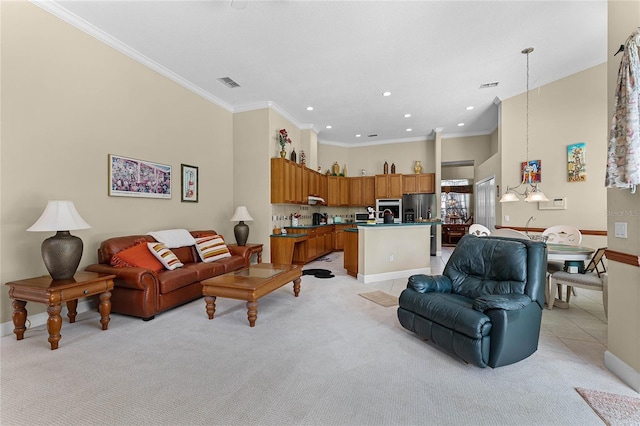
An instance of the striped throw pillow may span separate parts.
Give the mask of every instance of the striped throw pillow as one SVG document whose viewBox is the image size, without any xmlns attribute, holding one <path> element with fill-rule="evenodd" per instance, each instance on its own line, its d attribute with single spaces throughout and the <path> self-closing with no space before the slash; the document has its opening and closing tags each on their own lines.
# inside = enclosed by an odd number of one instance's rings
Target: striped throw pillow
<svg viewBox="0 0 640 426">
<path fill-rule="evenodd" d="M 196 248 L 203 262 L 212 262 L 227 257 L 231 257 L 231 254 L 221 235 L 212 235 L 210 236 L 196 238 Z"/>
<path fill-rule="evenodd" d="M 173 270 L 178 268 L 184 266 L 183 264 L 174 253 L 163 244 L 158 242 L 148 243 L 147 244 L 150 252 L 163 264 L 165 268 L 169 270 Z"/>
</svg>

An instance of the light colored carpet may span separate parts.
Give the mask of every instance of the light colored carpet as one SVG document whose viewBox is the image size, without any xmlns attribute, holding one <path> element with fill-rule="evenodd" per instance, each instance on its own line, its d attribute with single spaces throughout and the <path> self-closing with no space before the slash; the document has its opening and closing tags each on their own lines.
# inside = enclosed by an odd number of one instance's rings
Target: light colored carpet
<svg viewBox="0 0 640 426">
<path fill-rule="evenodd" d="M 382 306 L 387 307 L 398 305 L 398 297 L 379 290 L 375 290 L 377 291 L 363 293 L 359 293 L 360 296 L 371 301 L 376 303 Z"/>
<path fill-rule="evenodd" d="M 640 398 L 637 398 L 610 393 L 590 389 L 578 388 L 576 390 L 608 426 L 627 425 L 640 425 Z"/>
<path fill-rule="evenodd" d="M 208 320 L 202 299 L 159 315 L 150 322 L 113 313 L 108 331 L 101 331 L 98 312 L 80 313 L 74 325 L 64 320 L 59 350 L 50 351 L 45 326 L 30 328 L 21 342 L 9 335 L 0 339 L 0 425 L 11 425 L 475 425 L 602 425 L 601 420 L 574 389 L 580 387 L 630 395 L 634 392 L 604 368 L 599 368 L 541 344 L 539 351 L 520 363 L 495 369 L 482 369 L 464 364 L 400 327 L 395 308 L 384 308 L 361 297 L 358 293 L 389 289 L 390 283 L 363 284 L 348 276 L 337 261 L 330 267 L 337 277 L 327 281 L 303 275 L 300 296 L 295 298 L 290 284 L 259 300 L 257 326 L 249 328 L 245 302 L 218 297 L 215 320 Z M 312 268 L 328 267 L 325 262 L 307 265 Z"/>
</svg>

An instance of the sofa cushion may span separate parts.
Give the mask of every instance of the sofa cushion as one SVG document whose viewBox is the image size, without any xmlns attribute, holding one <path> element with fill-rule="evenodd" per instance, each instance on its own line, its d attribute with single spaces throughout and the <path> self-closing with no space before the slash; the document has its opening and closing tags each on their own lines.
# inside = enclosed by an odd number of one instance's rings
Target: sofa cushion
<svg viewBox="0 0 640 426">
<path fill-rule="evenodd" d="M 182 262 L 178 259 L 176 255 L 162 243 L 154 242 L 156 243 L 147 243 L 148 249 L 164 266 L 166 269 L 171 270 L 184 266 Z"/>
<path fill-rule="evenodd" d="M 165 268 L 163 265 L 149 250 L 146 243 L 143 239 L 139 244 L 135 245 L 124 250 L 120 251 L 113 256 L 110 262 L 111 265 L 117 267 L 138 267 L 152 270 L 157 272 Z"/>
<path fill-rule="evenodd" d="M 184 269 L 192 270 L 197 273 L 197 279 L 200 281 L 208 279 L 225 273 L 225 266 L 222 264 L 217 262 L 209 263 L 200 262 L 196 263 L 191 263 L 185 264 Z"/>
<path fill-rule="evenodd" d="M 231 256 L 231 254 L 223 238 L 219 235 L 211 235 L 202 237 L 196 238 L 196 248 L 203 262 L 211 262 Z"/>
<path fill-rule="evenodd" d="M 225 269 L 225 273 L 238 270 L 243 268 L 246 266 L 245 262 L 245 258 L 236 255 L 236 256 L 227 257 L 219 260 L 215 262 L 223 265 Z"/>
<path fill-rule="evenodd" d="M 157 273 L 159 284 L 159 292 L 162 294 L 167 294 L 173 291 L 198 282 L 197 273 L 194 269 L 181 268 L 173 270 L 163 270 Z"/>
</svg>

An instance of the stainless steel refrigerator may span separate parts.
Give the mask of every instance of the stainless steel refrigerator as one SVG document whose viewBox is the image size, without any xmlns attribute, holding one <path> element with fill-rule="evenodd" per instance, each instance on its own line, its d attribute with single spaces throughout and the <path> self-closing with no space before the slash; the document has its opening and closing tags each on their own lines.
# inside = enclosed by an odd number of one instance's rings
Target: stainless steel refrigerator
<svg viewBox="0 0 640 426">
<path fill-rule="evenodd" d="M 403 211 L 402 218 L 403 223 L 415 222 L 424 219 L 437 218 L 439 210 L 435 194 L 412 194 L 410 195 L 403 195 L 402 202 Z M 430 256 L 436 256 L 436 233 L 439 226 L 431 226 Z"/>
</svg>

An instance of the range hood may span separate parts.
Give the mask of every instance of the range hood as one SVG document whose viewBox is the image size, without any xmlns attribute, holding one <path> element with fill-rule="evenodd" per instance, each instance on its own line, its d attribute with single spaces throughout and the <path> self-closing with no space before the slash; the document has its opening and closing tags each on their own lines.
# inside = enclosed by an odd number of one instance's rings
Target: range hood
<svg viewBox="0 0 640 426">
<path fill-rule="evenodd" d="M 317 204 L 318 203 L 324 204 L 325 202 L 326 201 L 322 198 L 317 196 L 310 196 L 312 195 L 308 196 L 308 204 L 313 205 Z"/>
</svg>

